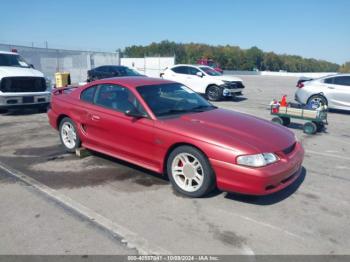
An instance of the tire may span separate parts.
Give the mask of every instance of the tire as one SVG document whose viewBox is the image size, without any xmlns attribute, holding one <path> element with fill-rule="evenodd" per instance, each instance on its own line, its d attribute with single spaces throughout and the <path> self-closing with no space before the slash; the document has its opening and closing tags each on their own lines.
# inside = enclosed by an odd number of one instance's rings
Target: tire
<svg viewBox="0 0 350 262">
<path fill-rule="evenodd" d="M 39 106 L 37 110 L 38 110 L 39 113 L 47 113 L 48 109 L 48 105 L 43 105 L 45 106 L 42 105 L 40 106 Z"/>
<path fill-rule="evenodd" d="M 289 117 L 281 117 L 281 118 L 283 122 L 282 124 L 285 126 L 288 126 L 289 125 L 291 121 Z"/>
<path fill-rule="evenodd" d="M 318 94 L 317 95 L 313 95 L 307 100 L 307 104 L 310 104 L 313 100 L 316 103 L 322 103 L 323 105 L 327 105 L 328 107 L 328 102 L 326 98 L 322 95 Z"/>
<path fill-rule="evenodd" d="M 324 129 L 324 123 L 320 122 L 313 122 L 316 124 L 317 128 L 317 132 L 322 132 Z"/>
<path fill-rule="evenodd" d="M 81 143 L 80 139 L 77 133 L 76 125 L 75 124 L 70 118 L 66 117 L 65 116 L 60 123 L 59 128 L 59 134 L 61 142 L 65 148 L 67 152 L 73 153 L 76 149 L 80 147 Z M 72 133 L 68 132 L 69 129 Z"/>
<path fill-rule="evenodd" d="M 303 127 L 303 128 L 304 133 L 311 135 L 316 133 L 317 131 L 317 125 L 313 122 L 306 122 Z"/>
<path fill-rule="evenodd" d="M 186 196 L 196 198 L 205 196 L 215 188 L 215 175 L 213 170 L 210 165 L 209 161 L 203 153 L 197 149 L 191 146 L 179 146 L 172 151 L 169 156 L 167 160 L 167 173 L 170 181 L 175 190 Z"/>
<path fill-rule="evenodd" d="M 274 119 L 273 117 L 271 121 L 274 123 L 281 125 L 283 125 L 283 119 L 280 117 L 274 117 Z"/>
<path fill-rule="evenodd" d="M 212 85 L 208 87 L 206 91 L 206 96 L 208 100 L 213 101 L 218 101 L 222 100 L 223 96 L 223 89 L 221 87 L 214 85 Z"/>
<path fill-rule="evenodd" d="M 4 114 L 8 112 L 8 110 L 6 109 L 1 109 L 0 107 L 0 114 Z"/>
</svg>

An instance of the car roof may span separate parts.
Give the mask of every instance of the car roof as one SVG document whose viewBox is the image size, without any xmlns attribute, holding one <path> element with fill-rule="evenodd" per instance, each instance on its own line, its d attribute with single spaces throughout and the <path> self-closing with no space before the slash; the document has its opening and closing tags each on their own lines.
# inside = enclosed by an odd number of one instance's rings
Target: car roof
<svg viewBox="0 0 350 262">
<path fill-rule="evenodd" d="M 196 67 L 207 66 L 205 65 L 191 64 L 175 64 L 177 65 L 173 65 L 171 68 L 177 67 L 180 66 L 187 66 Z"/>
<path fill-rule="evenodd" d="M 102 66 L 98 66 L 94 68 L 107 67 L 122 68 L 126 68 L 126 66 L 118 65 L 100 65 Z"/>
<path fill-rule="evenodd" d="M 173 81 L 166 80 L 159 78 L 154 78 L 138 76 L 133 76 L 135 77 L 119 77 L 103 79 L 92 82 L 94 84 L 113 84 L 125 86 L 131 88 L 135 88 L 141 86 L 159 85 L 161 84 L 176 83 Z"/>
<path fill-rule="evenodd" d="M 0 54 L 5 54 L 18 55 L 18 53 L 6 51 L 1 51 L 0 49 Z"/>
</svg>

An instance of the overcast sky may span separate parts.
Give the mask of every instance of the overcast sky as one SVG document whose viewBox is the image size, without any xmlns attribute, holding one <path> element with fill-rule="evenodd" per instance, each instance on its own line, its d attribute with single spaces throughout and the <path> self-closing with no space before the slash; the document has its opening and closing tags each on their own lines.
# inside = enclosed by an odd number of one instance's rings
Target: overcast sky
<svg viewBox="0 0 350 262">
<path fill-rule="evenodd" d="M 245 49 L 255 45 L 265 51 L 272 51 L 279 53 L 295 54 L 340 63 L 350 60 L 350 0 L 258 0 L 242 1 L 234 0 L 131 0 L 98 0 L 52 1 L 36 0 L 26 1 L 14 0 L 10 1 L 1 0 L 0 31 L 0 42 L 23 44 L 43 45 L 46 40 L 50 47 L 78 49 L 94 49 L 112 51 L 130 45 L 142 45 L 167 39 L 176 42 L 195 42 L 226 45 L 224 44 L 237 45 Z"/>
</svg>

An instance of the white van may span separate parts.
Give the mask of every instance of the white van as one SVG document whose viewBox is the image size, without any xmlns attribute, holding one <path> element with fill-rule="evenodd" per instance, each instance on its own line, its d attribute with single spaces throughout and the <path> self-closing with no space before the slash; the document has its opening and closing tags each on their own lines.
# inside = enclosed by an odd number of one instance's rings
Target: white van
<svg viewBox="0 0 350 262">
<path fill-rule="evenodd" d="M 35 107 L 43 111 L 47 108 L 50 102 L 51 92 L 51 87 L 47 82 L 42 72 L 34 69 L 32 65 L 28 64 L 20 55 L 15 52 L 8 52 L 0 51 L 0 111 L 5 111 L 9 109 L 24 108 Z"/>
</svg>

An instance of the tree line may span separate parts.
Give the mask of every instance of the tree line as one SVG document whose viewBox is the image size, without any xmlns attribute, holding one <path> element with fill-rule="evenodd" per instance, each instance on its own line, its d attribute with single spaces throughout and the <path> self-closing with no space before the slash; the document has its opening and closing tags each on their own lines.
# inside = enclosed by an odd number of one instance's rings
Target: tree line
<svg viewBox="0 0 350 262">
<path fill-rule="evenodd" d="M 226 45 L 220 45 L 216 46 L 197 43 L 178 43 L 165 40 L 159 43 L 152 43 L 146 46 L 136 45 L 126 47 L 121 54 L 125 57 L 163 56 L 175 56 L 176 63 L 195 64 L 199 58 L 209 58 L 219 63 L 222 69 L 229 70 L 246 70 L 275 71 L 284 70 L 290 72 L 333 72 L 349 70 L 350 63 L 341 66 L 324 60 L 318 60 L 310 58 L 305 58 L 295 55 L 277 54 L 273 52 L 265 52 L 255 46 L 248 49 L 242 49 L 238 46 Z"/>
</svg>

